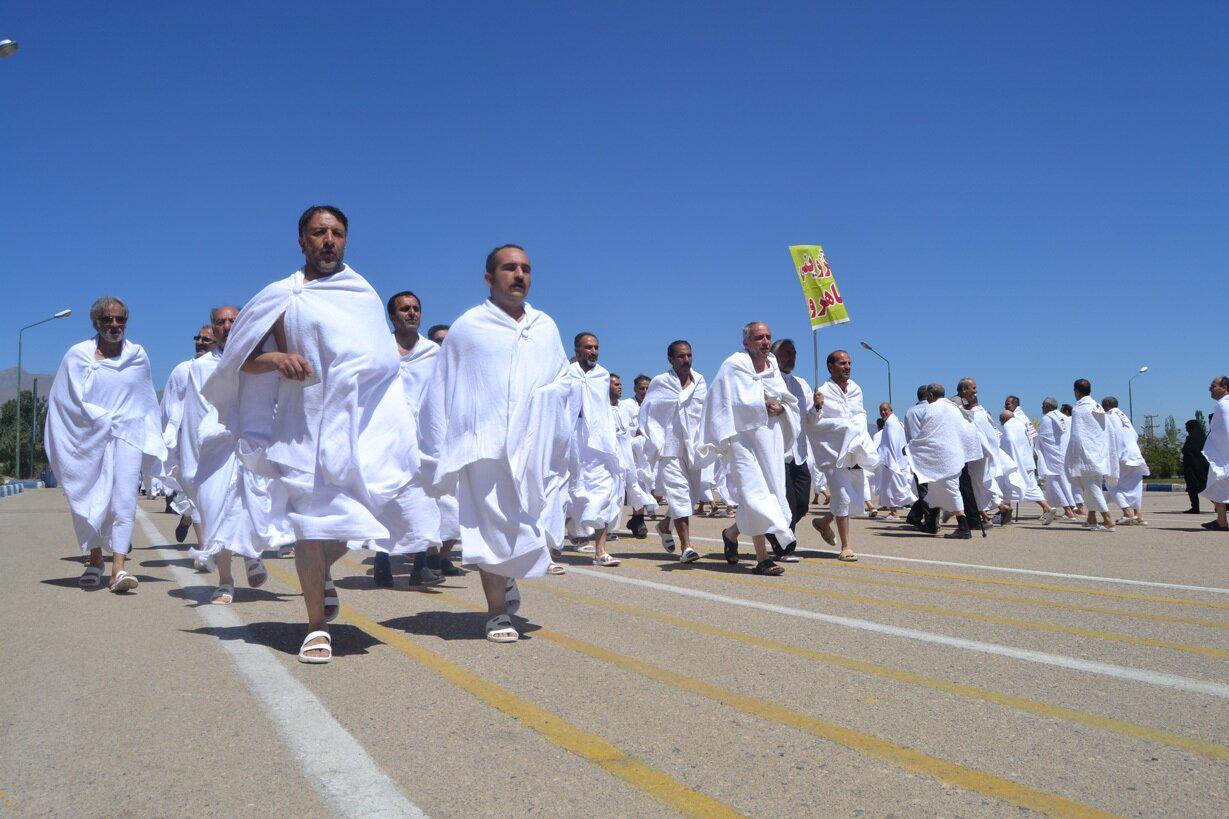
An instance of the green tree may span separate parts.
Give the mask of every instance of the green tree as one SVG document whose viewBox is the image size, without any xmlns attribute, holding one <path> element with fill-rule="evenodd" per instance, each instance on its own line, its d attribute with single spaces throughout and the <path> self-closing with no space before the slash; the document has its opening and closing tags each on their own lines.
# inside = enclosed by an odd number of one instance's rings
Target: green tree
<svg viewBox="0 0 1229 819">
<path fill-rule="evenodd" d="M 1165 419 L 1163 435 L 1152 437 L 1142 441 L 1141 449 L 1152 477 L 1159 478 L 1182 476 L 1181 453 L 1183 438 L 1173 415 Z"/>
<path fill-rule="evenodd" d="M 31 430 L 33 394 L 30 390 L 21 390 L 21 419 L 16 418 L 17 400 L 10 400 L 0 407 L 0 473 L 18 478 L 23 477 L 37 476 L 48 463 L 42 439 L 47 404 L 45 398 L 39 397 L 37 411 L 37 443 L 31 447 Z M 16 446 L 19 439 L 21 444 L 21 475 L 14 475 Z"/>
</svg>

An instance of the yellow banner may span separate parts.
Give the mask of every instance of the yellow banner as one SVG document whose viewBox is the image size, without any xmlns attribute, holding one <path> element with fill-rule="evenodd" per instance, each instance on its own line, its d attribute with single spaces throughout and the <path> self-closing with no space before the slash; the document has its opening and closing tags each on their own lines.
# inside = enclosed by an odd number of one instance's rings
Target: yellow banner
<svg viewBox="0 0 1229 819">
<path fill-rule="evenodd" d="M 812 329 L 850 321 L 849 315 L 821 246 L 815 245 L 800 245 L 789 247 L 804 295 Z"/>
</svg>

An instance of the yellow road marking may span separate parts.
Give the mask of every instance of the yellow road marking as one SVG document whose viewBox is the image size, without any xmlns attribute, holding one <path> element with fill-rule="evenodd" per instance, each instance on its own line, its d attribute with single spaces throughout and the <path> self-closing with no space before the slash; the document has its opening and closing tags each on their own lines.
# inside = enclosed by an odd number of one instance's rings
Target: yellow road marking
<svg viewBox="0 0 1229 819">
<path fill-rule="evenodd" d="M 1094 613 L 1229 630 L 1229 622 L 1214 621 L 1170 615 L 1147 613 L 1070 603 L 1013 596 L 905 582 L 853 577 L 842 569 L 837 571 L 823 571 L 812 568 L 801 568 L 799 564 L 790 567 L 790 571 L 830 578 L 845 582 L 918 590 L 1007 602 Z"/>
<path fill-rule="evenodd" d="M 401 653 L 490 706 L 515 719 L 556 745 L 577 755 L 634 788 L 684 815 L 702 817 L 737 817 L 743 815 L 727 805 L 688 787 L 659 770 L 625 754 L 622 749 L 597 735 L 570 724 L 554 714 L 518 697 L 506 689 L 466 670 L 408 638 L 404 634 L 381 625 L 342 603 L 339 613 L 347 622 Z M 301 591 L 297 579 L 269 564 L 270 573 L 292 587 Z"/>
<path fill-rule="evenodd" d="M 557 588 L 545 583 L 535 583 L 532 587 L 556 596 L 685 629 L 698 633 L 732 640 L 755 647 L 787 654 L 938 691 L 976 699 L 1040 715 L 1064 720 L 1197 753 L 1214 759 L 1229 760 L 1229 747 L 1170 732 L 1024 698 L 979 687 L 926 676 L 895 668 L 810 649 L 727 629 L 680 617 Z"/>
<path fill-rule="evenodd" d="M 906 602 L 795 585 L 781 581 L 766 580 L 721 573 L 715 579 L 792 591 L 815 596 L 921 612 L 937 615 L 1072 635 L 1152 647 L 1158 647 L 1221 658 L 1229 658 L 1229 649 L 1192 645 L 1130 635 L 1043 623 L 995 615 L 957 610 Z M 639 558 L 625 558 L 626 563 L 649 564 L 654 562 Z"/>
<path fill-rule="evenodd" d="M 1107 817 L 1115 815 L 1081 803 L 914 750 L 857 730 L 826 721 L 765 700 L 745 695 L 668 670 L 631 656 L 612 651 L 542 627 L 533 634 L 576 652 L 661 683 L 720 703 L 740 711 L 798 730 L 810 733 L 899 767 L 1003 802 L 1054 816 L 1073 817 Z M 431 598 L 464 609 L 482 611 L 479 607 L 445 592 Z"/>
</svg>

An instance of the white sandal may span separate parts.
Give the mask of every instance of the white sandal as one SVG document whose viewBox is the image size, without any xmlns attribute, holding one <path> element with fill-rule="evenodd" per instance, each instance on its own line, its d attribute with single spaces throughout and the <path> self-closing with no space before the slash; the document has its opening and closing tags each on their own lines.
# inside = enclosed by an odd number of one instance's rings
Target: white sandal
<svg viewBox="0 0 1229 819">
<path fill-rule="evenodd" d="M 318 630 L 309 633 L 304 639 L 298 657 L 300 662 L 308 664 L 322 664 L 329 663 L 332 658 L 331 636 L 328 631 Z M 306 651 L 327 651 L 327 655 L 323 656 L 307 655 Z M 321 637 L 326 638 L 324 642 L 309 646 L 308 643 Z"/>
<path fill-rule="evenodd" d="M 677 545 L 673 536 L 667 527 L 667 530 L 655 529 L 661 539 L 663 548 L 667 553 L 672 554 L 676 551 Z"/>
<path fill-rule="evenodd" d="M 692 563 L 698 561 L 700 557 L 699 553 L 694 548 L 688 547 L 683 552 L 680 561 L 682 563 Z"/>
<path fill-rule="evenodd" d="M 83 588 L 96 588 L 101 585 L 102 579 L 103 567 L 99 565 L 88 565 L 78 581 L 79 586 Z"/>
<path fill-rule="evenodd" d="M 486 639 L 493 642 L 502 643 L 511 643 L 519 640 L 520 635 L 512 625 L 511 618 L 507 614 L 494 617 L 488 620 L 486 624 Z"/>
<path fill-rule="evenodd" d="M 620 560 L 607 552 L 599 557 L 595 557 L 593 561 L 594 565 L 606 567 L 614 567 L 620 565 Z"/>
<path fill-rule="evenodd" d="M 263 560 L 259 558 L 245 558 L 244 561 L 248 584 L 250 588 L 259 588 L 268 580 L 268 573 L 265 567 Z"/>
<path fill-rule="evenodd" d="M 227 605 L 233 603 L 235 590 L 233 584 L 219 584 L 211 596 L 210 601 L 211 604 Z M 222 600 L 223 596 L 227 599 Z"/>
<path fill-rule="evenodd" d="M 125 570 L 120 570 L 115 577 L 109 588 L 111 592 L 119 594 L 128 592 L 136 589 L 138 585 L 137 579 Z"/>
<path fill-rule="evenodd" d="M 555 562 L 551 562 L 548 566 L 546 572 L 550 575 L 562 575 L 566 573 L 566 570 L 564 566 Z"/>
<path fill-rule="evenodd" d="M 326 574 L 326 579 L 324 588 L 325 594 L 323 603 L 325 611 L 325 618 L 326 622 L 332 622 L 338 617 L 340 609 L 339 598 L 332 578 Z"/>
<path fill-rule="evenodd" d="M 521 595 L 515 579 L 509 579 L 506 589 L 505 596 L 506 610 L 509 615 L 516 614 L 519 609 L 521 602 Z"/>
</svg>

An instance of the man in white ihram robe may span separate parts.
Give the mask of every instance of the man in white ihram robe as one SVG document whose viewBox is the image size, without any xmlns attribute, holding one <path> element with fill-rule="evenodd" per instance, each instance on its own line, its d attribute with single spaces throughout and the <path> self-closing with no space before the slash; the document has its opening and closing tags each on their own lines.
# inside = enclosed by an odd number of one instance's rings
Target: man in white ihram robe
<svg viewBox="0 0 1229 819">
<path fill-rule="evenodd" d="M 944 536 L 950 539 L 967 539 L 971 535 L 960 490 L 960 478 L 966 464 L 966 444 L 973 436 L 972 421 L 953 403 L 945 398 L 942 385 L 929 385 L 925 407 L 913 413 L 911 427 L 912 435 L 907 450 L 910 466 L 920 483 L 927 485 L 926 504 L 928 508 L 925 519 L 919 526 L 925 532 L 937 535 L 941 513 L 957 516 L 957 530 Z"/>
<path fill-rule="evenodd" d="M 1007 408 L 999 414 L 1002 433 L 999 443 L 1000 447 L 1016 464 L 1018 481 L 1000 478 L 999 483 L 1005 503 L 1014 504 L 1029 501 L 1038 503 L 1042 510 L 1041 521 L 1042 525 L 1048 525 L 1054 520 L 1056 513 L 1047 502 L 1036 480 L 1033 452 L 1026 429 L 1025 423 L 1020 416 Z"/>
<path fill-rule="evenodd" d="M 1065 469 L 1065 458 L 1069 437 L 1070 419 L 1062 413 L 1056 398 L 1048 397 L 1043 400 L 1042 417 L 1038 430 L 1037 445 L 1037 472 L 1045 480 L 1044 495 L 1047 502 L 1054 510 L 1057 519 L 1060 509 L 1067 520 L 1076 520 L 1074 496 Z"/>
<path fill-rule="evenodd" d="M 878 409 L 884 424 L 878 443 L 879 467 L 875 470 L 879 505 L 888 507 L 890 518 L 897 518 L 898 509 L 911 506 L 917 498 L 913 485 L 913 476 L 905 450 L 906 444 L 904 427 L 889 403 L 883 402 Z"/>
<path fill-rule="evenodd" d="M 552 385 L 568 364 L 554 319 L 525 302 L 531 282 L 531 265 L 523 249 L 512 245 L 497 248 L 487 258 L 485 278 L 491 298 L 466 312 L 452 324 L 420 415 L 424 468 L 430 476 L 429 493 L 457 496 L 463 564 L 479 569 L 488 607 L 487 638 L 495 642 L 514 642 L 520 638 L 510 618 L 521 602 L 515 579 L 544 575 L 551 563 L 547 532 L 557 524 L 544 522 L 542 501 L 552 502 L 550 510 L 563 511 L 552 503 L 566 474 L 566 459 L 539 459 L 539 451 L 552 455 L 560 450 L 552 445 L 571 437 L 571 420 L 541 430 L 530 425 L 530 406 L 535 390 Z"/>
<path fill-rule="evenodd" d="M 1214 504 L 1216 519 L 1201 525 L 1206 529 L 1217 531 L 1229 531 L 1227 512 L 1229 508 L 1229 377 L 1220 376 L 1213 379 L 1209 388 L 1210 396 L 1216 403 L 1216 407 L 1209 420 L 1209 429 L 1202 452 L 1209 464 L 1207 484 L 1201 495 Z"/>
<path fill-rule="evenodd" d="M 861 388 L 851 378 L 852 364 L 847 350 L 835 350 L 825 359 L 830 378 L 817 388 L 813 397 L 813 404 L 803 416 L 812 455 L 823 472 L 830 497 L 828 514 L 812 519 L 812 524 L 828 545 L 836 545 L 836 538 L 831 527 L 834 520 L 840 539 L 839 560 L 849 562 L 857 561 L 848 524 L 851 511 L 862 509 L 866 504 L 864 470 L 874 470 L 878 465 L 878 454 L 868 433 Z"/>
<path fill-rule="evenodd" d="M 646 514 L 655 519 L 658 502 L 652 492 L 655 482 L 652 467 L 651 446 L 640 425 L 640 409 L 651 380 L 648 376 L 638 375 L 633 382 L 633 397 L 623 399 L 620 394 L 617 404 L 621 418 L 630 439 L 632 462 L 634 466 L 634 481 L 628 476 L 628 503 L 632 508 L 632 514 L 628 521 L 628 527 L 635 537 L 642 539 L 647 536 Z"/>
<path fill-rule="evenodd" d="M 198 563 L 212 563 L 218 570 L 218 585 L 211 597 L 211 603 L 225 605 L 234 602 L 235 588 L 231 565 L 233 553 L 244 559 L 248 585 L 253 588 L 261 587 L 268 576 L 261 557 L 264 549 L 292 544 L 295 538 L 287 522 L 284 490 L 275 482 L 272 470 L 261 476 L 246 467 L 239 443 L 241 438 L 245 448 L 256 442 L 267 444 L 271 419 L 255 413 L 238 413 L 250 424 L 238 435 L 219 424 L 217 411 L 200 392 L 221 362 L 238 309 L 224 305 L 211 311 L 215 347 L 190 364 L 177 438 L 181 486 L 200 516 L 203 537 L 190 553 Z M 243 400 L 263 396 L 266 403 L 277 390 L 278 377 L 275 372 L 253 377 L 242 385 Z"/>
<path fill-rule="evenodd" d="M 326 663 L 332 660 L 331 638 L 325 624 L 337 616 L 340 603 L 328 569 L 351 548 L 386 550 L 415 526 L 405 518 L 398 500 L 420 473 L 416 423 L 405 398 L 397 351 L 384 322 L 384 303 L 365 279 L 343 262 L 348 226 L 343 212 L 331 206 L 312 206 L 299 219 L 299 243 L 306 262 L 300 270 L 263 288 L 242 310 L 232 329 L 221 361 L 201 391 L 216 409 L 219 424 L 234 435 L 246 466 L 258 474 L 271 476 L 286 493 L 286 521 L 296 537 L 295 560 L 308 620 L 308 632 L 298 655 L 302 663 Z M 277 389 L 264 396 L 252 377 L 277 372 Z M 266 442 L 245 435 L 267 416 L 272 418 Z"/>
<path fill-rule="evenodd" d="M 682 339 L 668 345 L 667 354 L 671 369 L 654 377 L 651 381 L 640 409 L 640 427 L 646 438 L 654 460 L 655 490 L 664 497 L 668 507 L 667 516 L 655 527 L 667 552 L 674 553 L 676 545 L 669 526 L 673 520 L 685 563 L 699 558 L 690 545 L 689 520 L 696 503 L 708 501 L 714 485 L 714 466 L 704 460 L 701 450 L 701 419 L 708 388 L 704 377 L 692 369 L 693 354 L 691 345 Z"/>
<path fill-rule="evenodd" d="M 1070 434 L 1064 464 L 1068 477 L 1081 493 L 1087 512 L 1086 530 L 1114 532 L 1114 522 L 1110 516 L 1102 487 L 1103 483 L 1117 484 L 1118 461 L 1115 452 L 1112 458 L 1105 411 L 1090 397 L 1091 387 L 1087 379 L 1077 379 L 1073 388 L 1076 399 L 1071 418 Z M 1102 514 L 1102 524 L 1097 522 L 1096 513 Z"/>
<path fill-rule="evenodd" d="M 1118 471 L 1117 481 L 1107 487 L 1115 503 L 1123 511 L 1123 517 L 1116 522 L 1121 525 L 1147 525 L 1141 513 L 1144 490 L 1144 479 L 1150 472 L 1139 445 L 1138 435 L 1127 415 L 1120 409 L 1116 397 L 1108 396 L 1100 402 L 1106 413 L 1106 427 L 1110 443 L 1110 458 L 1117 461 Z"/>
<path fill-rule="evenodd" d="M 163 425 L 163 439 L 168 451 L 166 457 L 161 463 L 160 472 L 157 479 L 167 497 L 167 511 L 176 511 L 181 517 L 175 531 L 176 542 L 183 543 L 190 526 L 193 530 L 198 544 L 203 540 L 199 516 L 191 501 L 183 491 L 179 481 L 178 431 L 182 419 L 184 400 L 188 384 L 188 370 L 193 361 L 210 351 L 213 346 L 213 327 L 206 324 L 194 337 L 194 357 L 179 364 L 173 369 L 164 387 L 160 403 Z M 205 565 L 198 563 L 197 570 L 206 570 Z"/>
<path fill-rule="evenodd" d="M 85 588 L 100 586 L 105 549 L 113 554 L 110 589 L 118 594 L 137 588 L 137 578 L 124 570 L 135 520 L 138 485 L 143 468 L 150 473 L 167 454 L 161 433 L 161 413 L 152 383 L 150 362 L 141 346 L 125 339 L 129 310 L 119 298 L 104 296 L 93 303 L 89 314 L 97 333 L 94 337 L 68 348 L 49 392 L 44 438 L 49 462 L 68 499 L 75 534 L 82 554 L 88 555 L 86 568 L 78 583 Z"/>
<path fill-rule="evenodd" d="M 1017 466 L 999 446 L 1000 432 L 995 427 L 986 409 L 979 403 L 975 379 L 965 377 L 958 383 L 957 392 L 962 409 L 974 424 L 981 448 L 981 455 L 968 463 L 970 479 L 979 511 L 985 513 L 997 508 L 996 520 L 1000 525 L 1010 523 L 1012 512 L 1011 507 L 1005 503 L 999 485 L 1000 477 L 1011 481 L 1020 492 L 1024 486 L 1016 476 Z"/>
<path fill-rule="evenodd" d="M 772 352 L 771 332 L 766 324 L 753 321 L 743 329 L 744 351 L 734 353 L 721 365 L 705 400 L 702 427 L 704 445 L 723 461 L 727 499 L 738 507 L 734 524 L 722 532 L 727 562 L 738 562 L 737 539 L 739 533 L 751 534 L 757 562 L 753 573 L 776 576 L 784 571 L 768 557 L 766 534 L 774 536 L 786 554 L 792 552 L 794 541 L 786 485 L 785 454 L 792 448 L 800 423 L 798 403 L 785 384 Z"/>
<path fill-rule="evenodd" d="M 622 379 L 616 374 L 610 374 L 609 397 L 622 470 L 626 504 L 633 511 L 626 524 L 634 537 L 641 538 L 647 536 L 647 528 L 644 522 L 645 509 L 656 505 L 656 501 L 642 480 L 642 472 L 636 451 L 638 439 L 641 443 L 645 439 L 638 434 L 638 414 L 639 404 L 633 399 L 621 400 L 622 390 Z M 639 457 L 643 458 L 643 445 Z"/>
</svg>

